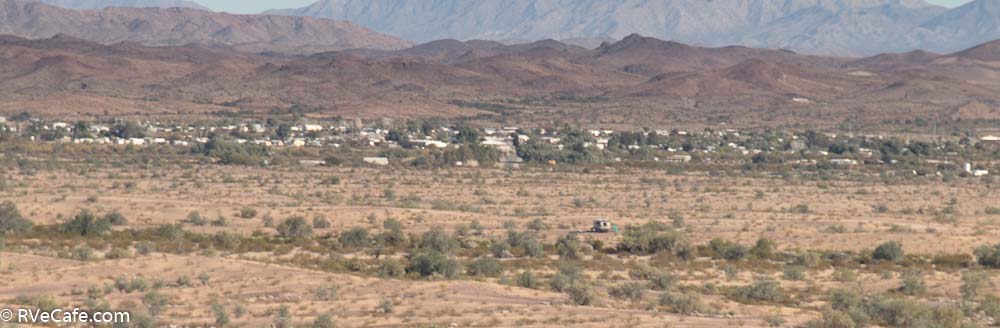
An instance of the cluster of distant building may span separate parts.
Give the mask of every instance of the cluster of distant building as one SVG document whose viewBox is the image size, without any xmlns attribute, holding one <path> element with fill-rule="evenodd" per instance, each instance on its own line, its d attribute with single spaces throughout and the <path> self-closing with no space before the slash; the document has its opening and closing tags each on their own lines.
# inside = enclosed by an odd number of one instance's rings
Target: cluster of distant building
<svg viewBox="0 0 1000 328">
<path fill-rule="evenodd" d="M 147 146 L 161 145 L 186 146 L 208 143 L 212 134 L 230 135 L 238 144 L 251 144 L 269 147 L 339 147 L 346 145 L 353 147 L 400 147 L 424 149 L 443 149 L 462 146 L 458 139 L 459 128 L 452 126 L 434 126 L 417 133 L 403 129 L 394 129 L 390 118 L 366 123 L 359 119 L 328 124 L 310 123 L 271 125 L 258 122 L 230 124 L 212 124 L 186 125 L 145 122 L 138 123 L 139 136 L 123 137 L 114 131 L 117 124 L 73 124 L 59 121 L 47 122 L 34 118 L 13 123 L 0 115 L 0 131 L 14 132 L 25 131 L 29 126 L 34 130 L 57 132 L 58 138 L 50 138 L 43 141 L 66 143 Z M 733 153 L 751 156 L 763 153 L 810 154 L 790 164 L 817 165 L 820 158 L 835 166 L 857 166 L 865 163 L 894 164 L 881 162 L 876 150 L 859 147 L 852 151 L 852 156 L 839 157 L 823 149 L 810 149 L 805 134 L 785 133 L 768 145 L 751 146 L 744 132 L 732 129 L 693 132 L 678 130 L 652 130 L 638 133 L 646 137 L 653 135 L 682 140 L 702 140 L 681 147 L 676 144 L 615 144 L 622 149 L 638 150 L 648 147 L 663 151 L 650 159 L 655 162 L 672 163 L 687 163 L 696 158 L 711 161 L 710 155 L 718 152 Z M 517 155 L 517 145 L 531 141 L 549 144 L 561 151 L 566 146 L 567 134 L 558 130 L 541 129 L 523 130 L 515 125 L 505 127 L 476 129 L 479 145 L 496 149 L 500 155 L 499 164 L 517 166 L 525 161 Z M 598 150 L 607 150 L 620 132 L 610 129 L 591 129 L 578 131 L 588 135 L 582 147 Z M 970 163 L 963 166 L 965 173 L 975 176 L 990 175 L 988 170 L 974 169 Z M 375 165 L 388 165 L 390 160 L 383 157 L 366 157 L 363 162 Z M 983 136 L 978 142 L 1000 145 L 1000 136 Z M 952 164 L 946 160 L 927 159 L 926 164 Z M 476 161 L 456 162 L 456 166 L 479 166 Z M 38 136 L 19 132 L 22 137 L 41 142 Z M 306 161 L 302 164 L 323 164 L 318 161 Z M 87 128 L 86 133 L 78 133 L 81 127 Z M 864 138 L 883 139 L 882 135 Z M 838 135 L 827 134 L 831 139 Z"/>
</svg>

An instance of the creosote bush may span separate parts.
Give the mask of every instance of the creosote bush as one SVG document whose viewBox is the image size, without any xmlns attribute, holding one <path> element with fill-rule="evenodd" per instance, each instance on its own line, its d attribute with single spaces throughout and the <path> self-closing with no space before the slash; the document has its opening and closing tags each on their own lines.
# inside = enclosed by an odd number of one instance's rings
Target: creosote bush
<svg viewBox="0 0 1000 328">
<path fill-rule="evenodd" d="M 65 233 L 78 234 L 82 236 L 102 235 L 108 233 L 111 229 L 112 224 L 107 218 L 98 218 L 92 213 L 86 210 L 83 210 L 61 226 L 60 231 Z"/>
<path fill-rule="evenodd" d="M 688 315 L 705 312 L 705 306 L 701 299 L 701 295 L 691 292 L 686 293 L 664 292 L 659 299 L 659 305 L 663 307 L 666 312 Z"/>
<path fill-rule="evenodd" d="M 904 257 L 904 253 L 901 245 L 894 241 L 890 241 L 882 244 L 875 249 L 872 255 L 873 259 L 882 261 L 895 262 L 901 261 Z"/>
<path fill-rule="evenodd" d="M 762 278 L 757 278 L 752 284 L 734 289 L 729 296 L 733 299 L 742 302 L 752 302 L 775 303 L 783 302 L 786 297 L 778 282 L 773 280 Z"/>
<path fill-rule="evenodd" d="M 293 239 L 306 239 L 311 238 L 313 234 L 313 230 L 304 217 L 298 216 L 294 216 L 287 219 L 276 227 L 277 232 L 282 238 Z"/>
<path fill-rule="evenodd" d="M 29 231 L 33 225 L 31 221 L 24 218 L 18 210 L 15 204 L 10 201 L 5 201 L 0 204 L 0 235 L 16 233 L 23 233 Z"/>
<path fill-rule="evenodd" d="M 407 272 L 411 272 L 423 277 L 440 276 L 449 279 L 456 278 L 461 273 L 462 267 L 458 261 L 450 258 L 443 253 L 432 249 L 414 253 L 409 256 L 409 264 L 406 269 Z"/>
</svg>

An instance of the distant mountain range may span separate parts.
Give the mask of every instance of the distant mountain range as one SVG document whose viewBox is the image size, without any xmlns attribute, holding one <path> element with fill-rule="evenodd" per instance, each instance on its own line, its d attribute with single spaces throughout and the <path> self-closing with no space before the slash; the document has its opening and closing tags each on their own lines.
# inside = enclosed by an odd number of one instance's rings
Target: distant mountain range
<svg viewBox="0 0 1000 328">
<path fill-rule="evenodd" d="M 253 52 L 274 52 L 303 54 L 357 48 L 366 48 L 390 50 L 408 47 L 413 43 L 363 28 L 352 23 L 318 18 L 265 15 L 237 15 L 186 8 L 109 8 L 97 10 L 76 10 L 47 5 L 39 2 L 18 0 L 0 0 L 0 33 L 35 39 L 52 37 L 61 34 L 106 44 L 125 42 L 134 42 L 149 46 L 172 46 L 192 43 L 229 46 L 242 51 Z M 95 1 L 91 4 L 112 3 Z"/>
<path fill-rule="evenodd" d="M 708 48 L 635 35 L 591 50 L 551 40 L 512 45 L 488 41 L 441 40 L 401 50 L 353 50 L 305 55 L 257 54 L 235 51 L 232 47 L 197 45 L 148 47 L 132 42 L 101 44 L 59 34 L 53 38 L 33 40 L 0 35 L 0 114 L 26 111 L 56 115 L 80 113 L 126 115 L 184 115 L 223 112 L 259 113 L 306 113 L 310 115 L 356 117 L 470 117 L 529 125 L 547 120 L 593 124 L 710 124 L 721 121 L 734 126 L 779 126 L 785 124 L 802 124 L 814 127 L 835 125 L 850 117 L 874 124 L 887 120 L 982 119 L 1000 117 L 1000 40 L 950 54 L 918 52 L 879 55 L 860 59 L 806 55 L 786 51 L 735 46 Z"/>
<path fill-rule="evenodd" d="M 979 0 L 951 10 L 917 0 L 615 0 L 321 0 L 311 5 L 300 9 L 272 10 L 269 14 L 319 17 L 351 21 L 380 32 L 419 42 L 450 38 L 464 40 L 528 41 L 546 39 L 570 40 L 578 44 L 592 46 L 608 38 L 618 40 L 634 32 L 662 39 L 708 46 L 740 45 L 757 47 L 789 49 L 805 53 L 860 56 L 888 52 L 904 52 L 919 49 L 936 52 L 951 52 L 1000 38 L 1000 0 Z"/>
<path fill-rule="evenodd" d="M 143 8 L 147 7 L 154 8 L 171 8 L 175 7 L 186 8 L 190 8 L 204 10 L 211 10 L 192 1 L 174 0 L 37 0 L 39 1 L 48 4 L 65 8 L 87 10 L 102 9 L 112 7 L 132 7 Z"/>
</svg>

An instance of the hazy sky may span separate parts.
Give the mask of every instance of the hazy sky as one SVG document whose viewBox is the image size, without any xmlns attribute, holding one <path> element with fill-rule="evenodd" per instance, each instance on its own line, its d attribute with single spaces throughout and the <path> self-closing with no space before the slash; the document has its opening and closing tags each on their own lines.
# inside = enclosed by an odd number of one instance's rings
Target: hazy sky
<svg viewBox="0 0 1000 328">
<path fill-rule="evenodd" d="M 928 0 L 928 2 L 933 3 L 944 6 L 953 7 L 955 7 L 969 2 L 972 0 Z"/>
<path fill-rule="evenodd" d="M 267 9 L 290 8 L 302 7 L 311 4 L 317 0 L 193 0 L 199 3 L 214 10 L 236 13 L 258 13 Z M 929 2 L 945 6 L 954 7 L 968 2 L 972 0 L 926 0 Z"/>
</svg>

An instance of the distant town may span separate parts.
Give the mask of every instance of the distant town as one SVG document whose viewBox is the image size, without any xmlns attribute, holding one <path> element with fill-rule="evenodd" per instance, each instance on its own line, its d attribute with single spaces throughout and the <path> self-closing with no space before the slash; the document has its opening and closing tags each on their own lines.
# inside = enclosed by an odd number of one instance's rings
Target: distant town
<svg viewBox="0 0 1000 328">
<path fill-rule="evenodd" d="M 611 129 L 578 129 L 562 127 L 528 129 L 512 126 L 474 128 L 463 124 L 436 124 L 420 121 L 397 121 L 388 118 L 368 121 L 358 119 L 329 122 L 300 122 L 254 121 L 220 124 L 178 124 L 150 121 L 67 122 L 23 116 L 11 118 L 0 116 L 0 140 L 21 140 L 44 143 L 146 147 L 163 146 L 201 148 L 214 143 L 226 143 L 274 150 L 294 148 L 452 150 L 468 149 L 446 164 L 456 166 L 480 166 L 484 160 L 501 167 L 517 167 L 527 164 L 555 165 L 560 164 L 600 164 L 630 162 L 646 162 L 671 164 L 706 163 L 753 165 L 774 164 L 825 167 L 892 166 L 914 175 L 943 174 L 950 172 L 965 176 L 982 177 L 998 169 L 994 154 L 1000 149 L 1000 137 L 992 135 L 974 136 L 952 136 L 930 141 L 907 140 L 900 137 L 849 133 L 839 134 L 810 131 L 744 131 L 729 129 L 689 131 L 674 129 L 650 129 L 639 131 L 618 131 Z M 391 165 L 395 156 L 377 156 L 378 152 L 360 159 L 364 163 L 374 165 Z M 299 159 L 301 165 L 327 165 L 327 159 Z"/>
</svg>

